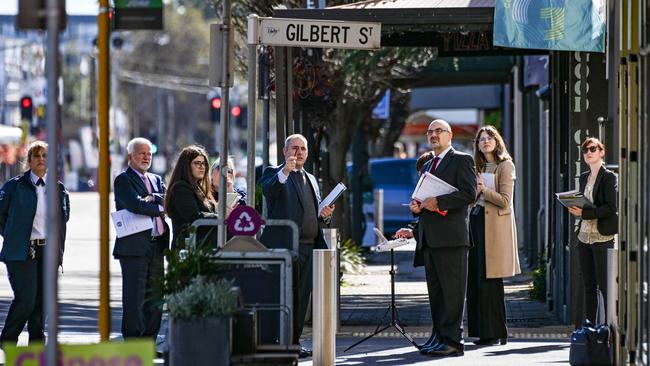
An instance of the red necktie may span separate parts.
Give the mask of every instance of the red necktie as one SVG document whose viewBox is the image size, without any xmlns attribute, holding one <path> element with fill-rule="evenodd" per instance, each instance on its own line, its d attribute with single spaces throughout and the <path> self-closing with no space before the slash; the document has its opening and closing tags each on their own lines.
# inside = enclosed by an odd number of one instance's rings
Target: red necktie
<svg viewBox="0 0 650 366">
<path fill-rule="evenodd" d="M 162 235 L 164 232 L 164 226 L 162 218 L 158 215 L 155 219 L 156 225 L 156 230 L 158 235 Z M 145 184 L 146 187 L 149 194 L 153 193 L 153 191 L 151 183 L 149 179 L 146 175 L 146 172 L 145 175 L 141 176 L 142 179 Z"/>
<path fill-rule="evenodd" d="M 439 161 L 440 161 L 440 157 L 436 157 L 438 156 L 434 157 L 431 165 L 430 170 L 429 172 L 431 173 L 435 172 L 436 169 Z"/>
</svg>

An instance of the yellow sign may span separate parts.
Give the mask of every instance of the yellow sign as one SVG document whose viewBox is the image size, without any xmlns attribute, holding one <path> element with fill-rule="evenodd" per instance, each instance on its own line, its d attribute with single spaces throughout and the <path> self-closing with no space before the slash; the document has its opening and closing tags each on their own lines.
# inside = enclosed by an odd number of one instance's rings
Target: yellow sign
<svg viewBox="0 0 650 366">
<path fill-rule="evenodd" d="M 155 354 L 153 341 L 141 340 L 134 341 L 116 342 L 110 342 L 97 344 L 81 345 L 67 345 L 65 344 L 60 346 L 60 360 L 56 365 L 67 366 L 91 366 L 99 365 L 122 366 L 152 366 Z M 41 344 L 37 344 L 24 347 L 20 347 L 8 345 L 5 346 L 6 366 L 38 366 L 45 365 L 45 347 Z"/>
</svg>

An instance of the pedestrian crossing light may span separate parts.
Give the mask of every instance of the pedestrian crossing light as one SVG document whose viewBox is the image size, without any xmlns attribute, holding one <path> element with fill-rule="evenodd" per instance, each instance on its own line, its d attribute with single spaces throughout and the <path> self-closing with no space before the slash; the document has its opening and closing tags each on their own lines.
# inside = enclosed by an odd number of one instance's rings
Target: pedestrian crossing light
<svg viewBox="0 0 650 366">
<path fill-rule="evenodd" d="M 20 100 L 20 104 L 21 120 L 26 120 L 30 121 L 32 120 L 33 112 L 33 102 L 31 97 L 29 96 L 23 96 Z"/>
<path fill-rule="evenodd" d="M 221 103 L 221 98 L 219 97 L 214 97 L 210 99 L 210 106 L 211 120 L 213 123 L 217 123 L 220 121 Z"/>
</svg>

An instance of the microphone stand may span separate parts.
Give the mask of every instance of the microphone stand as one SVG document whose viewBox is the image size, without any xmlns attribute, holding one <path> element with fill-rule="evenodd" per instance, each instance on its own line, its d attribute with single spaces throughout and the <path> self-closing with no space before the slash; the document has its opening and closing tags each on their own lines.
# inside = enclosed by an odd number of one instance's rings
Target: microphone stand
<svg viewBox="0 0 650 366">
<path fill-rule="evenodd" d="M 410 335 L 403 328 L 400 323 L 398 311 L 395 301 L 395 281 L 394 258 L 394 249 L 391 249 L 391 267 L 389 272 L 391 279 L 391 304 L 386 310 L 385 314 L 373 333 L 358 341 L 347 348 L 343 351 L 345 352 L 362 343 L 389 328 L 393 327 L 415 347 L 420 350 L 420 348 Z M 391 315 L 389 323 L 384 326 L 384 321 L 385 321 L 389 312 Z"/>
</svg>

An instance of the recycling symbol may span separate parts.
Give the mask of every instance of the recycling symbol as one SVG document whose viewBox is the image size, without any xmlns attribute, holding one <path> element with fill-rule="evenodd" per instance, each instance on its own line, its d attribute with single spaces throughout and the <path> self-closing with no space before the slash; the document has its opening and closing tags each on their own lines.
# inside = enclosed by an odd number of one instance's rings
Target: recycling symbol
<svg viewBox="0 0 650 366">
<path fill-rule="evenodd" d="M 256 226 L 252 220 L 251 216 L 246 212 L 242 212 L 236 220 L 234 224 L 234 228 L 238 231 L 245 232 L 250 232 L 255 230 Z"/>
<path fill-rule="evenodd" d="M 234 209 L 226 220 L 228 231 L 233 235 L 241 235 L 250 236 L 255 235 L 260 228 L 264 221 L 261 218 L 258 212 L 252 207 L 244 205 L 240 205 Z"/>
</svg>

